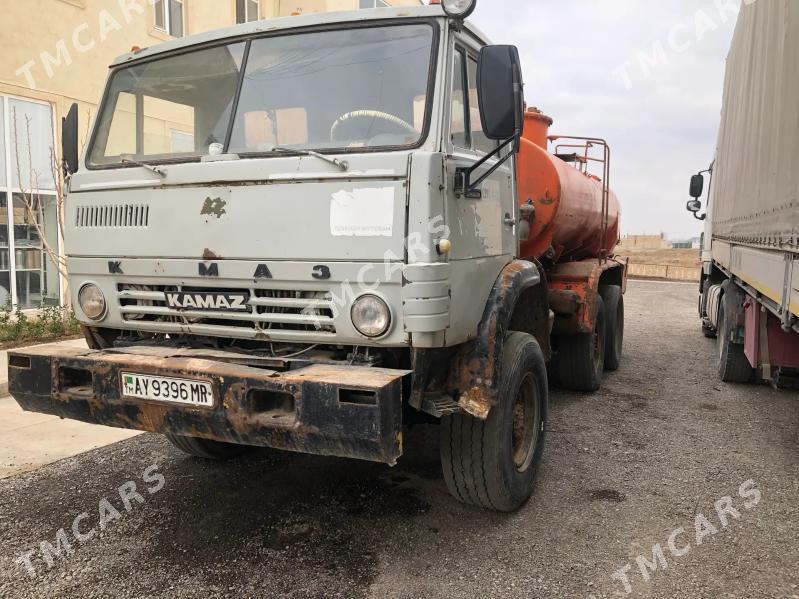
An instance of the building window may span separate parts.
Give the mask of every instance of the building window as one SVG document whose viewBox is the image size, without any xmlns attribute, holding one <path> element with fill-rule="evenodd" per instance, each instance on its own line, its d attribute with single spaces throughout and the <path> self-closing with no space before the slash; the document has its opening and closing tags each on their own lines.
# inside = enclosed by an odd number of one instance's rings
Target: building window
<svg viewBox="0 0 799 599">
<path fill-rule="evenodd" d="M 236 22 L 240 24 L 243 23 L 259 20 L 259 0 L 236 0 Z"/>
<path fill-rule="evenodd" d="M 0 95 L 0 305 L 12 304 L 25 310 L 60 303 L 60 277 L 58 269 L 48 251 L 59 253 L 59 219 L 55 177 L 57 168 L 54 162 L 54 146 L 53 111 L 49 104 Z"/>
<path fill-rule="evenodd" d="M 360 4 L 360 9 L 365 9 L 385 7 L 389 7 L 389 4 L 383 0 L 359 0 Z"/>
<path fill-rule="evenodd" d="M 184 11 L 183 0 L 155 0 L 153 4 L 155 13 L 155 27 L 160 30 L 174 37 L 182 37 L 184 34 Z"/>
</svg>

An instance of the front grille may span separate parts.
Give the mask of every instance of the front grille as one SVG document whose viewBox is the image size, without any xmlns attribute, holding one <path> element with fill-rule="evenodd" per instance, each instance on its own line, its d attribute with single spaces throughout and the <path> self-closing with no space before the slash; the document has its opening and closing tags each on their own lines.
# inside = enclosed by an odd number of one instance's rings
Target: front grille
<svg viewBox="0 0 799 599">
<path fill-rule="evenodd" d="M 279 331 L 279 338 L 299 340 L 313 336 L 335 336 L 335 331 L 332 295 L 327 291 L 304 291 L 280 289 L 214 288 L 190 286 L 146 286 L 124 283 L 118 285 L 118 300 L 123 320 L 132 323 L 140 323 L 144 329 L 168 332 L 186 332 L 186 327 L 199 334 L 245 338 L 268 338 Z M 247 311 L 197 310 L 172 308 L 168 305 L 166 296 L 167 292 L 206 293 L 248 293 Z"/>
<path fill-rule="evenodd" d="M 147 227 L 149 223 L 149 206 L 142 204 L 124 204 L 120 205 L 100 205 L 76 206 L 76 219 L 75 226 L 79 228 L 122 228 Z"/>
</svg>

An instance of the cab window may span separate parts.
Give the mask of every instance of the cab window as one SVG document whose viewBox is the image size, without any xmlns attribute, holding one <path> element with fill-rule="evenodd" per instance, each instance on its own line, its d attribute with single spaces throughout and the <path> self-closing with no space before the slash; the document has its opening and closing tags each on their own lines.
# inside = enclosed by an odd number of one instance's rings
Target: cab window
<svg viewBox="0 0 799 599">
<path fill-rule="evenodd" d="M 456 49 L 454 60 L 453 85 L 451 100 L 451 111 L 450 134 L 452 144 L 457 147 L 466 149 L 470 149 L 470 139 L 468 130 L 467 105 L 467 92 L 466 79 L 465 56 L 464 52 L 460 49 Z"/>
</svg>

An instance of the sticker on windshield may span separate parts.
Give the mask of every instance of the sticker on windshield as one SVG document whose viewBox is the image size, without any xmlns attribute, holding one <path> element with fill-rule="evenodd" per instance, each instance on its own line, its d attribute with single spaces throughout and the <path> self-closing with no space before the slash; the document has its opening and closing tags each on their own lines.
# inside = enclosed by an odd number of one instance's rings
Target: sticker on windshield
<svg viewBox="0 0 799 599">
<path fill-rule="evenodd" d="M 336 236 L 367 237 L 391 237 L 393 232 L 395 188 L 391 187 L 359 188 L 352 190 L 342 190 L 332 194 L 330 213 L 331 235 Z"/>
</svg>

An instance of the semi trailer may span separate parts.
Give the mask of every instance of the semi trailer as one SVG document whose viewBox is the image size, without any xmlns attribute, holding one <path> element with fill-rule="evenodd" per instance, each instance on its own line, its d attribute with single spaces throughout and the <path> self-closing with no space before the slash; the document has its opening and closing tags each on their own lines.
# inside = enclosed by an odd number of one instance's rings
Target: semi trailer
<svg viewBox="0 0 799 599">
<path fill-rule="evenodd" d="M 709 169 L 691 177 L 689 211 L 706 224 L 702 244 L 702 271 L 699 295 L 699 311 L 704 335 L 718 339 L 718 373 L 722 381 L 741 383 L 761 381 L 778 386 L 796 387 L 799 375 L 799 78 L 799 7 L 791 2 L 743 3 L 728 59 L 720 131 L 716 157 Z M 706 180 L 710 185 L 707 209 L 703 212 L 702 198 Z"/>
<path fill-rule="evenodd" d="M 439 424 L 442 468 L 448 489 L 459 500 L 492 510 L 513 511 L 529 498 L 543 452 L 549 406 L 549 373 L 568 389 L 597 391 L 604 371 L 619 368 L 622 353 L 626 264 L 612 255 L 618 238 L 619 203 L 610 189 L 610 149 L 603 140 L 549 135 L 550 118 L 524 104 L 522 72 L 516 47 L 490 43 L 467 19 L 476 0 L 444 0 L 443 4 L 310 15 L 251 23 L 132 51 L 115 61 L 83 156 L 78 153 L 76 108 L 63 120 L 63 149 L 67 186 L 65 236 L 72 301 L 89 349 L 34 348 L 10 353 L 9 390 L 23 409 L 106 425 L 163 433 L 178 449 L 203 458 L 229 458 L 257 446 L 395 464 L 403 453 L 403 430 L 417 423 Z"/>
</svg>

